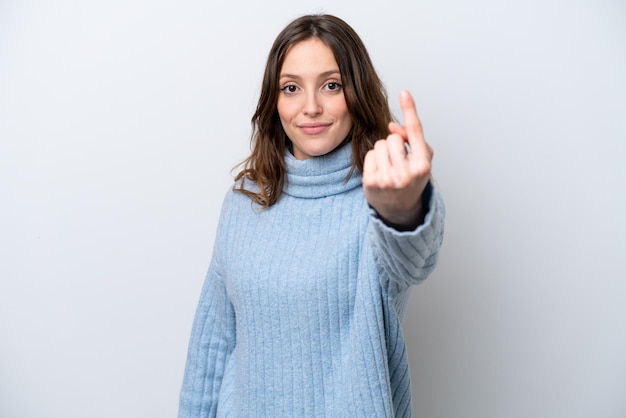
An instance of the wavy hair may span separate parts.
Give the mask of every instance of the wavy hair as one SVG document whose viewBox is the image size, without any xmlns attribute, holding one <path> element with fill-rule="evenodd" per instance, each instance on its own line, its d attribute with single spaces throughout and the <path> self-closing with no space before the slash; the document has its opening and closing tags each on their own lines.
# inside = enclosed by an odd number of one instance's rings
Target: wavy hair
<svg viewBox="0 0 626 418">
<path fill-rule="evenodd" d="M 291 142 L 284 131 L 279 118 L 277 107 L 279 92 L 279 75 L 287 53 L 294 44 L 316 37 L 331 49 L 340 71 L 345 100 L 352 122 L 352 127 L 345 142 L 351 142 L 353 157 L 353 164 L 349 177 L 356 170 L 362 172 L 365 155 L 372 148 L 377 140 L 388 136 L 388 123 L 393 120 L 385 87 L 378 76 L 363 42 L 352 28 L 340 18 L 326 14 L 304 15 L 293 21 L 280 32 L 270 49 L 262 82 L 260 97 L 252 120 L 252 153 L 238 165 L 243 167 L 235 177 L 236 185 L 235 190 L 248 195 L 263 208 L 269 207 L 278 201 L 284 186 L 286 174 L 284 154 Z M 245 184 L 247 180 L 257 184 L 256 190 L 247 190 Z"/>
</svg>

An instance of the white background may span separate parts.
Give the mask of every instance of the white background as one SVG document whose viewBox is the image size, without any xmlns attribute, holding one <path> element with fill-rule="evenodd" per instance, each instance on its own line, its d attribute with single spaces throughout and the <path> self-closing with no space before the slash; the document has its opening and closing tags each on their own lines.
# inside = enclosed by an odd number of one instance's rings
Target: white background
<svg viewBox="0 0 626 418">
<path fill-rule="evenodd" d="M 290 20 L 304 13 L 325 11 L 343 17 L 360 33 L 391 95 L 394 112 L 399 115 L 397 92 L 406 87 L 415 95 L 428 139 L 436 151 L 434 173 L 447 202 L 447 233 L 438 268 L 428 281 L 414 290 L 404 325 L 411 358 L 415 417 L 493 418 L 626 417 L 626 271 L 625 266 L 626 4 L 618 0 L 501 2 L 497 0 L 298 2 L 288 1 L 240 2 L 127 0 L 91 1 L 0 0 L 0 416 L 4 418 L 139 418 L 175 416 L 192 317 L 211 252 L 221 200 L 231 181 L 230 169 L 249 152 L 250 120 L 257 100 L 265 58 L 275 36 Z"/>
</svg>

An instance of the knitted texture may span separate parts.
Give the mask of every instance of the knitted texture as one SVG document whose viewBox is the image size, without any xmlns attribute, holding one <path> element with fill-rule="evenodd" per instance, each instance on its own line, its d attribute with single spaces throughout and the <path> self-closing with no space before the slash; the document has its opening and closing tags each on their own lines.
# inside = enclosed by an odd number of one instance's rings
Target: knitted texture
<svg viewBox="0 0 626 418">
<path fill-rule="evenodd" d="M 229 191 L 224 200 L 212 258 L 203 287 L 192 330 L 179 408 L 179 417 L 411 417 L 411 399 L 409 369 L 401 325 L 411 286 L 424 280 L 434 268 L 443 237 L 444 207 L 439 193 L 432 185 L 428 186 L 428 212 L 424 223 L 414 231 L 400 232 L 384 225 L 364 199 L 360 175 L 356 172 L 346 181 L 352 162 L 350 145 L 346 145 L 329 155 L 300 161 L 289 154 L 285 156 L 288 172 L 284 193 L 276 204 L 267 209 L 260 209 L 241 193 Z"/>
</svg>

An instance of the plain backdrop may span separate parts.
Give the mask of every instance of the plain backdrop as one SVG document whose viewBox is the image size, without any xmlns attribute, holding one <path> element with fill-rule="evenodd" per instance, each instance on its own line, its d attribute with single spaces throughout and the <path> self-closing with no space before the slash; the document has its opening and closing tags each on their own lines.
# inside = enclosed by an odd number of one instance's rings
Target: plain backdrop
<svg viewBox="0 0 626 418">
<path fill-rule="evenodd" d="M 435 150 L 434 174 L 447 203 L 447 230 L 438 268 L 428 281 L 414 289 L 404 325 L 411 361 L 414 416 L 430 418 L 617 418 L 626 416 L 626 270 L 625 266 L 626 4 L 622 0 L 520 1 L 472 0 L 257 2 L 126 0 L 92 1 L 0 0 L 0 417 L 7 418 L 140 418 L 175 416 L 192 319 L 210 256 L 222 197 L 232 181 L 231 170 L 249 152 L 250 120 L 257 100 L 265 58 L 275 36 L 290 20 L 305 13 L 328 12 L 344 18 L 362 37 L 389 92 L 393 111 L 400 117 L 397 93 L 406 87 L 415 95 L 427 138 Z"/>
</svg>

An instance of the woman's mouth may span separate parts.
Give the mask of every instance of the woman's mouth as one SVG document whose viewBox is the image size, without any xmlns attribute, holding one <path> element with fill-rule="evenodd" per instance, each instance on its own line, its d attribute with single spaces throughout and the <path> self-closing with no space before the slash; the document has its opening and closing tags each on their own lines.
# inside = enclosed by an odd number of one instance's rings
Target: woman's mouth
<svg viewBox="0 0 626 418">
<path fill-rule="evenodd" d="M 298 128 L 304 133 L 308 135 L 316 135 L 321 133 L 325 131 L 330 125 L 330 123 L 306 123 L 298 125 Z"/>
</svg>

